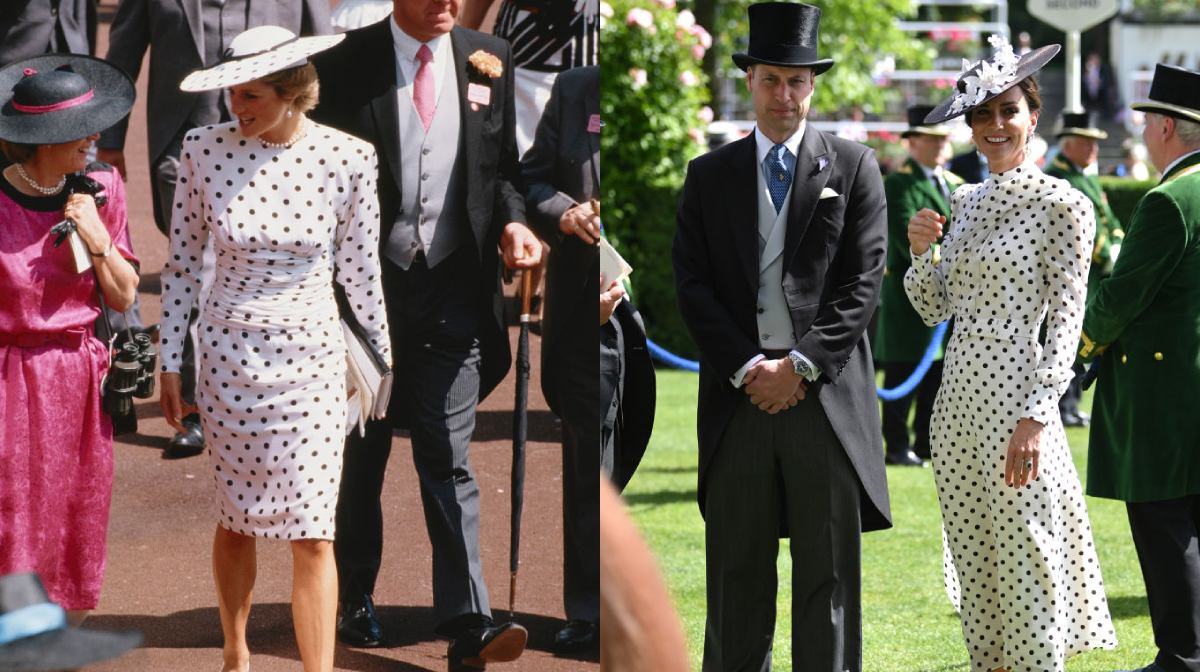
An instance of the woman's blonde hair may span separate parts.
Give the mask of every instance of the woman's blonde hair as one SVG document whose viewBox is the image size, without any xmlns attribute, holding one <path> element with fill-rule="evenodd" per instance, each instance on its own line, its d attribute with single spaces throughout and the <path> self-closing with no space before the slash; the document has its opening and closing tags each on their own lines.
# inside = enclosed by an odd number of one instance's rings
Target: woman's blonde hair
<svg viewBox="0 0 1200 672">
<path fill-rule="evenodd" d="M 303 65 L 287 69 L 264 76 L 259 81 L 272 87 L 281 98 L 292 100 L 291 107 L 301 113 L 306 112 L 317 105 L 319 97 L 319 83 L 315 67 L 310 62 Z"/>
</svg>

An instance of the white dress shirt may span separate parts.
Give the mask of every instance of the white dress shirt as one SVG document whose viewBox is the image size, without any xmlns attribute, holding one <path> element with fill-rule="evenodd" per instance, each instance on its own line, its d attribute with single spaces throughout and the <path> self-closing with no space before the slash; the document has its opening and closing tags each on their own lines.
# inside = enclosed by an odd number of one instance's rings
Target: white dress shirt
<svg viewBox="0 0 1200 672">
<path fill-rule="evenodd" d="M 422 44 L 427 44 L 434 57 L 430 64 L 434 78 L 435 104 L 439 100 L 443 85 L 449 79 L 453 77 L 453 56 L 449 34 L 443 34 L 423 43 L 406 33 L 398 26 L 393 18 L 389 23 L 393 38 L 395 64 L 397 76 L 398 102 L 411 102 L 413 98 L 413 85 L 420 63 L 417 59 L 417 53 Z"/>
</svg>

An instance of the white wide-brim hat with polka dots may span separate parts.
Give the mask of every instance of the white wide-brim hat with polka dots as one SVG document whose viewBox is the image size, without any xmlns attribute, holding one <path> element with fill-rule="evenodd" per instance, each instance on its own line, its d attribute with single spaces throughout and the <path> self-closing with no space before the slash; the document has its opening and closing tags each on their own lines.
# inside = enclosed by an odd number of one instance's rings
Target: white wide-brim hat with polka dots
<svg viewBox="0 0 1200 672">
<path fill-rule="evenodd" d="M 305 37 L 298 37 L 287 29 L 277 26 L 259 26 L 242 32 L 231 41 L 221 63 L 209 68 L 192 72 L 180 83 L 180 90 L 188 92 L 197 92 L 222 89 L 252 81 L 283 70 L 304 65 L 309 57 L 334 46 L 344 39 L 345 34 Z"/>
</svg>

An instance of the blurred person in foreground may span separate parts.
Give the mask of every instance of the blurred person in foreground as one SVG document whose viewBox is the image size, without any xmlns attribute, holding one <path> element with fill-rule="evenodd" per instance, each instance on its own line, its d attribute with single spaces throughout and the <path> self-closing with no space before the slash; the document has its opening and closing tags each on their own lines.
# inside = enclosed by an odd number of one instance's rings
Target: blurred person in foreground
<svg viewBox="0 0 1200 672">
<path fill-rule="evenodd" d="M 884 180 L 888 217 L 888 239 L 887 266 L 882 283 L 874 356 L 884 372 L 883 388 L 892 390 L 907 380 L 922 359 L 932 337 L 933 329 L 925 324 L 913 308 L 904 292 L 903 279 L 911 264 L 906 232 L 909 219 L 920 209 L 928 208 L 944 216 L 950 215 L 950 194 L 964 182 L 962 178 L 944 168 L 949 132 L 948 127 L 925 125 L 924 118 L 934 107 L 927 105 L 917 105 L 907 109 L 909 128 L 902 133 L 909 153 L 908 160 Z M 900 399 L 883 402 L 882 427 L 886 450 L 885 462 L 895 465 L 920 466 L 930 458 L 929 424 L 935 398 L 941 380 L 942 354 L 941 345 L 928 372 L 911 393 Z M 911 439 L 908 419 L 915 403 Z"/>
<path fill-rule="evenodd" d="M 1079 354 L 1084 360 L 1100 359 L 1089 444 L 1087 494 L 1126 502 L 1129 524 L 1145 584 L 1157 655 L 1141 672 L 1200 672 L 1200 496 L 1200 427 L 1196 422 L 1195 401 L 1200 395 L 1200 174 L 1200 73 L 1160 63 L 1156 68 L 1147 100 L 1131 105 L 1146 114 L 1142 137 L 1151 159 L 1164 178 L 1140 200 L 1126 228 L 1126 236 L 1110 277 L 1100 281 L 1088 302 Z"/>
<path fill-rule="evenodd" d="M 1117 645 L 1083 495 L 1056 404 L 1072 376 L 1073 351 L 1080 329 L 1094 230 L 1092 204 L 1064 181 L 1045 176 L 1027 149 L 1039 119 L 1041 100 L 1035 74 L 1059 52 L 1059 45 L 1045 46 L 1018 58 L 1002 36 L 992 36 L 993 55 L 961 72 L 954 93 L 924 119 L 939 124 L 964 114 L 977 147 L 988 158 L 990 177 L 979 185 L 964 185 L 952 194 L 951 218 L 923 208 L 909 220 L 908 237 L 913 264 L 905 276 L 905 291 L 926 325 L 955 320 L 931 425 L 933 467 L 945 532 L 961 592 L 960 622 L 972 670 L 987 672 L 1028 670 L 1063 671 L 1066 658 L 1084 651 Z M 1047 328 L 1044 348 L 1038 341 L 1043 322 Z"/>
<path fill-rule="evenodd" d="M 1115 258 L 1119 252 L 1124 233 L 1108 202 L 1107 196 L 1095 175 L 1095 166 L 1099 153 L 1099 142 L 1107 137 L 1107 133 L 1090 122 L 1088 113 L 1063 113 L 1057 132 L 1059 152 L 1045 171 L 1047 175 L 1065 180 L 1091 201 L 1096 215 L 1096 228 L 1091 267 L 1088 277 L 1088 293 L 1093 294 L 1099 281 L 1110 273 Z M 1075 375 L 1059 402 L 1060 413 L 1064 427 L 1082 427 L 1088 424 L 1090 417 L 1078 407 L 1082 397 L 1082 377 L 1086 369 L 1081 361 L 1076 361 L 1072 369 Z"/>
<path fill-rule="evenodd" d="M 769 669 L 775 623 L 779 537 L 789 536 L 793 567 L 791 652 L 793 669 L 836 672 L 861 670 L 861 532 L 891 527 L 872 359 L 866 329 L 877 304 L 886 255 L 886 218 L 883 182 L 872 150 L 806 125 L 817 77 L 834 65 L 817 53 L 820 9 L 806 4 L 770 2 L 749 5 L 749 51 L 733 55 L 755 104 L 756 132 L 690 162 L 680 201 L 672 255 L 680 311 L 700 354 L 698 415 L 699 465 L 698 501 L 705 520 L 707 611 L 704 660 L 705 670 Z"/>
<path fill-rule="evenodd" d="M 0 328 L 0 573 L 34 570 L 43 576 L 51 598 L 78 618 L 98 605 L 106 557 L 106 540 L 113 475 L 112 421 L 102 405 L 102 387 L 110 362 L 108 346 L 93 335 L 92 325 L 101 313 L 101 302 L 120 312 L 132 305 L 138 285 L 137 259 L 131 252 L 123 182 L 113 167 L 87 161 L 98 132 L 126 115 L 134 102 L 134 84 L 121 70 L 90 56 L 48 55 L 17 62 L 0 71 L 0 148 L 11 162 L 0 179 Z M 69 244 L 56 245 L 50 229 L 65 219 L 72 222 L 93 268 L 79 272 Z M 69 192 L 85 177 L 105 196 L 103 206 L 90 194 Z"/>
</svg>

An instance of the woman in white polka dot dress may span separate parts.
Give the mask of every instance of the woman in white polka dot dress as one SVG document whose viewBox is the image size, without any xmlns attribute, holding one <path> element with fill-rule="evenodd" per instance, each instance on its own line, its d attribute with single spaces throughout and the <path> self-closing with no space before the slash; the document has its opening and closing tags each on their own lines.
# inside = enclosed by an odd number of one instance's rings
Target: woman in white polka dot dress
<svg viewBox="0 0 1200 672">
<path fill-rule="evenodd" d="M 977 145 L 993 171 L 985 182 L 956 189 L 952 198 L 952 220 L 938 249 L 944 217 L 923 209 L 909 221 L 909 238 L 915 263 L 905 276 L 905 289 L 915 308 L 930 326 L 953 317 L 954 325 L 931 425 L 932 456 L 945 530 L 962 594 L 961 623 L 973 672 L 1061 672 L 1068 657 L 1089 649 L 1114 647 L 1116 643 L 1082 492 L 1056 404 L 1072 376 L 1071 368 L 1080 332 L 1095 227 L 1092 204 L 1064 181 L 1048 177 L 1026 156 L 1025 146 L 1037 123 L 1040 100 L 1034 74 L 1059 51 L 1057 45 L 1036 50 L 1018 59 L 1004 41 L 994 41 L 997 51 L 982 75 L 978 66 L 960 76 L 959 91 L 925 118 L 931 125 L 965 113 Z M 1045 326 L 1044 346 L 1038 332 Z"/>
<path fill-rule="evenodd" d="M 304 58 L 337 42 L 341 36 L 299 39 L 280 27 L 264 27 L 245 32 L 232 42 L 232 55 L 223 65 L 188 76 L 181 87 L 188 91 L 228 87 L 230 108 L 237 122 L 191 130 L 182 146 L 168 260 L 162 274 L 164 290 L 161 325 L 162 403 L 167 420 L 177 426 L 183 413 L 178 375 L 189 312 L 198 307 L 198 407 L 214 474 L 218 515 L 213 562 L 225 641 L 223 670 L 244 672 L 250 664 L 245 632 L 255 572 L 255 537 L 290 540 L 294 558 L 293 615 L 304 671 L 332 670 L 336 609 L 336 574 L 332 544 L 347 414 L 346 354 L 333 283 L 343 287 L 349 308 L 378 351 L 391 362 L 380 280 L 375 153 L 369 144 L 304 118 L 317 99 L 316 73 Z M 199 301 L 202 252 L 210 240 L 216 255 L 215 277 L 201 306 Z"/>
</svg>

